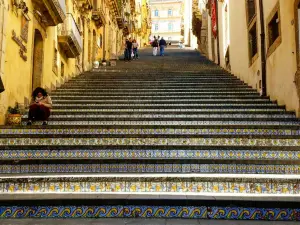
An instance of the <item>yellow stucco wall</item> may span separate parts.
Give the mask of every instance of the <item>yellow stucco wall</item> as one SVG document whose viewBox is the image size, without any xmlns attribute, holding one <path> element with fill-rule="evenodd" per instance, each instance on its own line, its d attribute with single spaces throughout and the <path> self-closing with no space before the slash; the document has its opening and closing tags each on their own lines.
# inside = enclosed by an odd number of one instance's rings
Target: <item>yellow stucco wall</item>
<svg viewBox="0 0 300 225">
<path fill-rule="evenodd" d="M 282 42 L 273 53 L 267 59 L 267 93 L 272 100 L 277 100 L 280 105 L 285 105 L 288 110 L 297 112 L 299 108 L 299 100 L 294 82 L 294 77 L 297 69 L 296 58 L 295 29 L 293 24 L 294 16 L 294 0 L 287 1 L 285 0 L 263 0 L 264 7 L 265 27 L 267 26 L 267 19 L 277 3 L 280 2 L 280 16 L 282 36 Z M 257 15 L 258 57 L 253 64 L 249 64 L 248 47 L 249 43 L 248 40 L 246 16 L 246 8 L 245 1 L 237 0 L 229 0 L 230 42 L 230 56 L 231 72 L 237 76 L 259 92 L 261 91 L 259 84 L 261 80 L 261 65 L 260 24 L 259 12 Z M 224 28 L 223 5 L 226 1 L 223 3 L 219 3 L 219 17 L 220 57 L 221 66 L 225 67 L 224 48 Z M 259 1 L 256 0 L 257 12 L 259 11 Z M 211 47 L 210 45 L 210 53 L 209 57 L 212 58 Z M 266 29 L 266 41 L 268 38 L 268 33 Z M 209 30 L 212 28 L 209 25 Z"/>
</svg>

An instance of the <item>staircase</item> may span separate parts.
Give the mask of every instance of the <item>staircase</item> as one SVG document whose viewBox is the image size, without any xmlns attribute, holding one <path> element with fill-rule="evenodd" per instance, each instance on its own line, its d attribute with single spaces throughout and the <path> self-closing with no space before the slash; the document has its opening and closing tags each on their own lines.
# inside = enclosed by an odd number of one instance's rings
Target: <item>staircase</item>
<svg viewBox="0 0 300 225">
<path fill-rule="evenodd" d="M 0 217 L 60 217 L 174 217 L 224 219 L 300 220 L 300 209 L 288 209 L 275 207 L 274 202 L 296 202 L 300 200 L 299 162 L 300 158 L 300 132 L 299 121 L 294 114 L 266 98 L 260 97 L 258 93 L 235 77 L 193 52 L 181 51 L 181 57 L 176 50 L 170 51 L 174 55 L 161 61 L 154 59 L 124 64 L 83 74 L 71 80 L 51 94 L 54 105 L 48 127 L 42 127 L 38 122 L 35 126 L 4 127 L 0 131 L 0 200 L 5 201 L 0 208 Z M 250 208 L 243 203 L 243 207 L 221 206 L 223 201 L 249 202 Z M 248 201 L 261 202 L 272 202 L 268 208 L 254 206 Z M 212 206 L 205 205 L 205 200 L 214 200 Z M 107 206 L 95 206 L 96 200 Z M 75 207 L 71 206 L 75 200 L 80 202 Z M 27 116 L 24 116 L 23 125 L 27 124 Z"/>
</svg>

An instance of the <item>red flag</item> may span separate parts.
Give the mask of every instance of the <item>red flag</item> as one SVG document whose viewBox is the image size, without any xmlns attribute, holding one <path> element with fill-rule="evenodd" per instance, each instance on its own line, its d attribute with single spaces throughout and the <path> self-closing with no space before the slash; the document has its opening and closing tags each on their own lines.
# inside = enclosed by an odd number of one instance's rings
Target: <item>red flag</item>
<svg viewBox="0 0 300 225">
<path fill-rule="evenodd" d="M 217 26 L 216 7 L 217 7 L 216 2 L 215 0 L 211 0 L 211 13 L 212 31 L 215 38 L 217 38 Z"/>
</svg>

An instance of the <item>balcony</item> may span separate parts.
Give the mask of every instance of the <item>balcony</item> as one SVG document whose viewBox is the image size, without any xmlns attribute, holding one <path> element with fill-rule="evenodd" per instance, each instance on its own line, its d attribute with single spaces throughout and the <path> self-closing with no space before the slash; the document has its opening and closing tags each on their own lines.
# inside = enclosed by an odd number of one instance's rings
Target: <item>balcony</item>
<svg viewBox="0 0 300 225">
<path fill-rule="evenodd" d="M 35 10 L 37 10 L 42 15 L 44 24 L 47 26 L 56 26 L 64 21 L 66 17 L 66 1 L 64 0 L 32 0 L 33 5 Z"/>
<path fill-rule="evenodd" d="M 66 56 L 69 58 L 74 58 L 79 55 L 82 51 L 83 47 L 82 40 L 79 30 L 72 15 L 73 14 L 67 14 L 66 18 L 63 24 L 58 25 L 58 42 L 60 46 L 65 52 Z"/>
<path fill-rule="evenodd" d="M 118 0 L 108 0 L 109 5 L 111 10 L 115 16 L 116 18 L 120 16 L 120 13 Z"/>
<path fill-rule="evenodd" d="M 98 0 L 94 0 L 92 15 L 92 19 L 95 23 L 95 24 L 97 27 L 98 28 L 102 27 L 106 22 L 105 17 L 105 13 L 103 9 L 103 6 L 98 3 Z"/>
<path fill-rule="evenodd" d="M 123 18 L 124 17 L 119 16 L 121 17 L 118 17 L 116 18 L 119 29 L 123 29 L 125 24 L 125 22 Z"/>
<path fill-rule="evenodd" d="M 93 6 L 91 0 L 77 0 L 77 4 L 78 8 L 81 13 L 89 13 L 93 8 Z"/>
<path fill-rule="evenodd" d="M 130 0 L 130 4 L 131 12 L 132 14 L 135 13 L 135 12 L 136 8 L 135 10 L 136 5 L 135 4 L 135 0 Z"/>
</svg>

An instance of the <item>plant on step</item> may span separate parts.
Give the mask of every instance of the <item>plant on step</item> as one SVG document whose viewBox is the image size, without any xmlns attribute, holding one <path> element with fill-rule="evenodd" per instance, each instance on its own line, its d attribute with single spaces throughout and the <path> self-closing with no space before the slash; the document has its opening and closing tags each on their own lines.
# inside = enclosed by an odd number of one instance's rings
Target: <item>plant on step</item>
<svg viewBox="0 0 300 225">
<path fill-rule="evenodd" d="M 20 125 L 22 120 L 21 111 L 18 103 L 16 103 L 14 107 L 8 107 L 7 113 L 8 112 L 6 120 L 6 124 L 9 125 Z"/>
<path fill-rule="evenodd" d="M 21 114 L 21 109 L 20 111 L 19 105 L 17 102 L 14 107 L 8 107 L 8 113 L 11 114 Z"/>
</svg>

